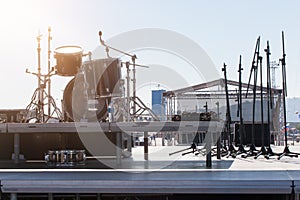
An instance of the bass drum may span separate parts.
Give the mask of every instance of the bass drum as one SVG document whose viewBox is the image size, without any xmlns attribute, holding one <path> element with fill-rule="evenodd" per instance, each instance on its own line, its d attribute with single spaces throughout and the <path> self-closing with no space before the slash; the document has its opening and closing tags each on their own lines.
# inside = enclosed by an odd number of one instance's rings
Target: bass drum
<svg viewBox="0 0 300 200">
<path fill-rule="evenodd" d="M 107 108 L 111 101 L 112 97 L 116 97 L 120 96 L 121 92 L 120 87 L 121 69 L 120 60 L 118 59 L 108 58 L 110 59 L 103 59 L 95 60 L 84 62 L 80 70 L 81 70 L 67 85 L 64 91 L 63 98 L 63 110 L 65 118 L 65 121 L 80 121 L 84 119 L 91 121 L 102 121 L 106 120 L 107 116 Z"/>
</svg>

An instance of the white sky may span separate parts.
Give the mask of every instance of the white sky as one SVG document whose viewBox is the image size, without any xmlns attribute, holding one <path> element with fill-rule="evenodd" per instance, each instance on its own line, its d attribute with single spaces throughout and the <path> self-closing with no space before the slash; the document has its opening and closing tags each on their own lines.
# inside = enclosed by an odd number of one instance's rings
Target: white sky
<svg viewBox="0 0 300 200">
<path fill-rule="evenodd" d="M 266 40 L 270 40 L 272 59 L 277 61 L 281 56 L 281 30 L 285 31 L 287 62 L 288 97 L 300 96 L 298 75 L 300 60 L 300 22 L 299 1 L 287 0 L 288 1 L 270 0 L 262 1 L 256 0 L 238 1 L 230 0 L 224 1 L 220 0 L 206 1 L 192 0 L 188 1 L 170 0 L 163 1 L 157 0 L 148 1 L 128 0 L 119 1 L 115 0 L 104 1 L 94 0 L 81 1 L 77 0 L 28 0 L 24 1 L 7 0 L 0 2 L 0 20 L 1 24 L 0 39 L 0 67 L 1 71 L 0 76 L 1 83 L 0 92 L 1 96 L 0 108 L 25 108 L 29 102 L 34 90 L 37 86 L 37 81 L 35 77 L 24 72 L 27 67 L 32 71 L 37 70 L 37 42 L 36 37 L 40 31 L 42 35 L 42 67 L 45 71 L 47 67 L 47 49 L 48 25 L 52 28 L 52 38 L 51 47 L 52 51 L 59 46 L 68 45 L 79 45 L 86 51 L 91 51 L 99 46 L 98 30 L 102 30 L 104 39 L 107 40 L 112 37 L 127 31 L 144 28 L 160 28 L 174 31 L 186 36 L 201 46 L 207 53 L 221 73 L 222 63 L 226 62 L 228 66 L 228 78 L 238 80 L 237 68 L 239 55 L 243 55 L 244 81 L 248 81 L 249 72 L 256 40 L 259 34 L 262 38 L 261 51 L 266 47 Z M 54 99 L 59 102 L 63 91 L 70 78 L 55 76 L 52 81 Z M 145 61 L 144 65 L 150 62 L 146 52 L 141 52 L 142 58 L 138 61 Z M 158 55 L 155 64 L 161 64 Z M 52 54 L 52 65 L 56 64 Z"/>
</svg>

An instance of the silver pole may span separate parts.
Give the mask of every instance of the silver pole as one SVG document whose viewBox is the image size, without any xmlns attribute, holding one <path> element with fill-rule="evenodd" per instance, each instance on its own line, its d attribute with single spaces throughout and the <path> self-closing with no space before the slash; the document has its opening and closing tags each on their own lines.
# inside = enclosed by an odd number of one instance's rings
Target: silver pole
<svg viewBox="0 0 300 200">
<path fill-rule="evenodd" d="M 52 39 L 51 34 L 50 36 L 51 28 L 52 27 L 48 27 L 48 74 L 50 74 L 51 70 L 50 58 L 51 52 L 50 47 L 50 43 Z M 49 75 L 48 84 L 48 117 L 50 117 L 51 113 L 51 80 Z"/>
<path fill-rule="evenodd" d="M 129 67 L 130 63 L 128 62 L 126 62 L 127 74 L 127 120 L 128 122 L 131 121 L 130 110 L 131 110 L 130 105 L 130 71 Z M 131 134 L 127 134 L 127 150 L 130 152 L 132 152 L 132 143 Z"/>
</svg>

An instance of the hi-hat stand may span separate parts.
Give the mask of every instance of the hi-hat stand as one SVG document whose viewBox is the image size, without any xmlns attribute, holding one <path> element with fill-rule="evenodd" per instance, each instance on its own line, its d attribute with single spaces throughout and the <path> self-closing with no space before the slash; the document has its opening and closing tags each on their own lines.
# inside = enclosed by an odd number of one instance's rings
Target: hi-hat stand
<svg viewBox="0 0 300 200">
<path fill-rule="evenodd" d="M 41 51 L 40 42 L 42 35 L 38 35 L 37 37 L 38 45 L 37 52 L 38 50 L 38 71 L 37 73 L 29 72 L 27 68 L 25 73 L 29 73 L 34 75 L 37 76 L 38 80 L 38 86 L 34 92 L 34 93 L 29 104 L 26 108 L 26 113 L 25 122 L 29 122 L 30 120 L 35 119 L 37 123 L 42 123 L 46 122 L 50 119 L 56 119 L 60 121 L 62 120 L 62 114 L 58 107 L 57 107 L 55 102 L 53 98 L 50 94 L 50 93 L 47 94 L 45 90 L 46 90 L 47 84 L 48 82 L 48 91 L 50 91 L 50 79 L 52 75 L 56 75 L 54 69 L 49 67 L 48 73 L 44 75 L 41 72 L 41 64 L 40 53 Z M 45 106 L 48 106 L 48 114 L 45 114 Z M 50 28 L 47 30 L 49 31 L 49 35 L 48 40 L 52 39 L 51 38 L 50 33 Z M 51 106 L 54 108 L 52 112 L 51 110 Z M 48 41 L 48 45 L 50 45 L 50 41 Z M 49 55 L 50 51 L 48 48 L 48 53 Z M 48 103 L 45 103 L 46 100 L 48 100 Z M 49 62 L 48 65 L 50 66 Z"/>
<path fill-rule="evenodd" d="M 252 72 L 254 77 L 253 90 L 253 97 L 252 114 L 251 141 L 250 148 L 247 153 L 242 155 L 243 158 L 246 158 L 250 156 L 256 156 L 257 152 L 257 150 L 255 144 L 255 110 L 256 94 L 257 80 L 257 76 L 258 66 L 260 54 L 259 50 L 260 48 L 260 37 L 258 37 L 256 44 L 254 55 L 251 68 L 248 84 L 246 95 L 246 99 L 247 97 L 250 85 L 252 74 Z"/>
<path fill-rule="evenodd" d="M 285 58 L 286 56 L 285 52 L 284 39 L 284 33 L 282 30 L 282 41 L 283 57 L 278 61 L 281 63 L 282 69 L 282 91 L 283 103 L 284 117 L 284 121 L 285 145 L 284 151 L 278 156 L 278 160 L 282 158 L 284 156 L 294 157 L 298 157 L 299 154 L 300 156 L 300 153 L 291 152 L 289 149 L 287 141 L 287 132 L 286 123 L 287 125 L 286 118 L 286 101 L 287 91 L 286 80 L 286 62 Z"/>
</svg>

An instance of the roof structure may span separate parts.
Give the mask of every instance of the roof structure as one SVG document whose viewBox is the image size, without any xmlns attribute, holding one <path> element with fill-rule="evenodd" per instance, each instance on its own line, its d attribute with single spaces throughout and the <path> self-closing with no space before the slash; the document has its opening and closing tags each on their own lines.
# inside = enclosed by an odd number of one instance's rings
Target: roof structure
<svg viewBox="0 0 300 200">
<path fill-rule="evenodd" d="M 184 94 L 189 93 L 189 94 L 193 93 L 197 94 L 198 93 L 202 90 L 214 87 L 219 87 L 224 88 L 225 84 L 225 79 L 223 78 L 221 78 L 216 80 L 208 82 L 195 85 L 187 87 L 182 88 L 175 90 L 164 92 L 163 95 L 164 97 L 168 97 L 184 95 Z M 230 86 L 234 86 L 238 87 L 239 86 L 239 82 L 230 80 L 227 80 L 227 83 L 230 88 Z M 272 93 L 274 94 L 278 94 L 282 93 L 282 89 L 279 89 L 271 88 Z M 248 84 L 244 83 L 242 83 L 242 88 L 248 88 Z M 249 89 L 253 90 L 254 86 L 253 84 L 249 84 Z M 263 92 L 267 93 L 267 87 L 263 87 Z M 257 91 L 260 91 L 260 86 L 257 85 L 256 88 Z"/>
</svg>

